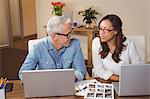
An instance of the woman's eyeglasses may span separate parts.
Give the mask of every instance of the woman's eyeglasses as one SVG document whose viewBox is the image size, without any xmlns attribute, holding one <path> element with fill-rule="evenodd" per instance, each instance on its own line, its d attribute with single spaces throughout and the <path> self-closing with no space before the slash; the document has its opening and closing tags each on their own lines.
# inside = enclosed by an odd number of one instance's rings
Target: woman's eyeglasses
<svg viewBox="0 0 150 99">
<path fill-rule="evenodd" d="M 108 33 L 114 30 L 115 29 L 103 29 L 99 27 L 96 29 L 101 32 Z"/>
</svg>

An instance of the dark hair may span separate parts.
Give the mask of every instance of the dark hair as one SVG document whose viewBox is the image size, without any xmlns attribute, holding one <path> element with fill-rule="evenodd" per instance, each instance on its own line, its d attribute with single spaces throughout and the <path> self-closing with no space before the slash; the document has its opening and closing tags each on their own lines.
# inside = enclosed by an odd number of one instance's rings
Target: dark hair
<svg viewBox="0 0 150 99">
<path fill-rule="evenodd" d="M 116 36 L 116 48 L 113 54 L 112 53 L 112 58 L 116 63 L 120 63 L 118 62 L 122 60 L 119 58 L 119 57 L 121 53 L 122 50 L 125 49 L 126 45 L 125 45 L 122 43 L 126 40 L 126 36 L 125 38 L 122 32 L 122 22 L 120 18 L 116 15 L 111 14 L 109 15 L 108 15 L 104 17 L 100 20 L 99 24 L 98 28 L 99 27 L 102 21 L 105 20 L 109 20 L 111 22 L 114 29 L 117 33 Z M 107 42 L 101 42 L 102 49 L 99 54 L 100 54 L 102 59 L 104 59 L 108 54 L 110 49 L 108 47 Z"/>
</svg>

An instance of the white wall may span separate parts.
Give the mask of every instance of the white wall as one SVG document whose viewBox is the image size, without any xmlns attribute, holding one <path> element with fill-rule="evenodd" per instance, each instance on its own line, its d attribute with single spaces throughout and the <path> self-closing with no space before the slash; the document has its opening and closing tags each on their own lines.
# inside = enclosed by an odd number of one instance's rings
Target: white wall
<svg viewBox="0 0 150 99">
<path fill-rule="evenodd" d="M 22 16 L 22 20 L 23 28 L 23 32 L 24 36 L 29 36 L 37 33 L 36 28 L 36 15 L 35 11 L 36 13 L 35 6 L 35 1 L 37 0 L 21 0 L 22 10 L 22 14 L 21 12 Z M 44 0 L 40 0 L 42 1 Z M 41 14 L 40 16 L 42 16 Z"/>
<path fill-rule="evenodd" d="M 51 15 L 51 7 L 49 6 L 50 4 L 49 0 L 36 0 L 36 15 L 37 29 L 37 34 L 38 38 L 44 37 L 46 35 L 45 30 L 45 28 L 43 28 L 44 24 L 45 26 L 47 22 Z"/>
<path fill-rule="evenodd" d="M 8 38 L 8 26 L 6 25 L 8 25 L 7 21 L 8 21 L 7 17 L 7 13 L 6 10 L 7 12 L 6 6 L 7 8 L 6 4 L 7 6 L 7 1 L 3 0 L 0 0 L 0 47 L 7 46 L 8 46 L 9 41 Z"/>
<path fill-rule="evenodd" d="M 150 49 L 149 51 L 150 47 L 150 39 L 149 41 L 150 35 L 150 0 L 148 0 L 148 4 L 147 2 L 148 6 L 148 26 L 147 39 L 147 51 L 148 55 L 147 53 L 148 61 L 149 63 L 150 61 Z"/>
<path fill-rule="evenodd" d="M 20 36 L 21 36 L 21 32 L 20 19 L 19 5 L 19 0 L 9 0 L 9 6 L 10 10 L 9 8 L 10 12 L 10 19 L 11 23 L 10 21 L 11 25 L 11 30 L 13 37 Z"/>
<path fill-rule="evenodd" d="M 92 6 L 93 6 L 104 16 L 107 14 L 116 14 L 122 19 L 123 23 L 123 33 L 126 35 L 142 35 L 146 36 L 150 30 L 148 30 L 148 21 L 147 21 L 149 17 L 148 16 L 150 11 L 148 11 L 149 0 L 137 0 L 133 2 L 132 0 L 92 0 L 61 0 L 59 1 L 63 2 L 66 4 L 64 8 L 64 10 L 65 14 L 68 10 L 69 12 L 69 14 L 72 15 L 73 20 L 79 21 L 78 22 L 79 24 L 83 24 L 82 19 L 83 17 L 79 15 L 78 14 L 79 11 L 86 9 Z M 45 35 L 45 30 L 43 27 L 43 25 L 45 25 L 52 14 L 51 15 L 52 6 L 50 6 L 50 3 L 53 1 L 57 1 L 55 0 L 36 0 L 36 4 L 37 22 L 37 32 L 38 38 L 44 37 Z M 147 49 L 150 49 L 150 46 L 148 46 L 148 43 L 150 43 L 146 37 L 147 43 Z M 148 55 L 146 56 L 150 57 L 150 53 L 147 52 Z M 100 20 L 101 16 L 98 16 L 98 20 Z"/>
</svg>

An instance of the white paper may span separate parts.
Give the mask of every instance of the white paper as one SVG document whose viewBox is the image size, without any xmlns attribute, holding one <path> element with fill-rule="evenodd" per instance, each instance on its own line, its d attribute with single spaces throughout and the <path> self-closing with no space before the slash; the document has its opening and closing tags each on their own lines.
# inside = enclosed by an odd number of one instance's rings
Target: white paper
<svg viewBox="0 0 150 99">
<path fill-rule="evenodd" d="M 84 99 L 114 99 L 114 93 L 113 84 L 98 83 L 89 83 L 87 87 L 86 94 L 84 95 Z"/>
<path fill-rule="evenodd" d="M 76 96 L 84 96 L 86 93 L 88 84 L 91 83 L 97 83 L 99 82 L 95 79 L 91 80 L 85 80 L 77 82 L 76 83 L 75 88 L 76 92 Z"/>
</svg>

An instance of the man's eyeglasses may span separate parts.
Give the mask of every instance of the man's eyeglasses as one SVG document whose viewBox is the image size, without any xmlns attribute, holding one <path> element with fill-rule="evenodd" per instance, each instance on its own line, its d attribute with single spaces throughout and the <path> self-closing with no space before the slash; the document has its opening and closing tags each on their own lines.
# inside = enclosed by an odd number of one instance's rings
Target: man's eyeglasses
<svg viewBox="0 0 150 99">
<path fill-rule="evenodd" d="M 96 29 L 101 32 L 108 33 L 114 30 L 115 29 L 103 29 L 99 27 Z"/>
<path fill-rule="evenodd" d="M 55 34 L 65 36 L 69 38 L 71 36 L 72 32 L 73 31 L 70 32 L 66 34 L 59 33 L 55 33 Z"/>
</svg>

